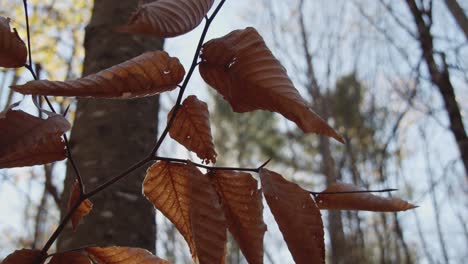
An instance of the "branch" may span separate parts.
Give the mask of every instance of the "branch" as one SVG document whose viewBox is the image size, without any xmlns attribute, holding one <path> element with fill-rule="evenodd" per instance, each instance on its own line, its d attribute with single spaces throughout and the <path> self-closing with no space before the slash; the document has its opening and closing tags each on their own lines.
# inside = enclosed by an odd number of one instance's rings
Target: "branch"
<svg viewBox="0 0 468 264">
<path fill-rule="evenodd" d="M 389 192 L 398 191 L 398 189 L 383 189 L 381 190 L 369 190 L 355 191 L 351 191 L 333 192 L 315 192 L 309 191 L 309 193 L 315 196 L 320 195 L 327 195 L 344 194 L 363 193 L 378 193 Z"/>
<path fill-rule="evenodd" d="M 246 171 L 259 173 L 259 171 L 267 165 L 271 160 L 271 159 L 268 160 L 258 167 L 256 168 L 233 167 L 223 167 L 209 166 L 198 163 L 193 162 L 189 160 L 179 159 L 175 158 L 163 157 L 155 156 L 154 159 L 155 160 L 165 161 L 181 163 L 188 164 L 192 164 L 197 167 L 203 168 L 209 170 L 214 170 L 235 171 Z"/>
</svg>

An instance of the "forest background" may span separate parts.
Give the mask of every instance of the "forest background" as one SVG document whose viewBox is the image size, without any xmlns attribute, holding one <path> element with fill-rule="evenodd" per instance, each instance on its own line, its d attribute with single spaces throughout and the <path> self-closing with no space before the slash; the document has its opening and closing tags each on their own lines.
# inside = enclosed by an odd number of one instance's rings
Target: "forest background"
<svg viewBox="0 0 468 264">
<path fill-rule="evenodd" d="M 271 157 L 273 166 L 307 189 L 320 191 L 331 177 L 371 189 L 395 187 L 399 189 L 398 196 L 420 206 L 417 210 L 394 214 L 389 213 L 373 214 L 358 212 L 344 212 L 336 216 L 341 220 L 344 239 L 336 247 L 345 249 L 346 254 L 364 263 L 462 263 L 468 256 L 468 230 L 467 175 L 438 84 L 433 81 L 419 37 L 418 27 L 406 1 L 379 0 L 327 1 L 303 1 L 255 0 L 251 1 L 228 1 L 209 33 L 208 38 L 218 37 L 243 26 L 255 26 L 265 38 L 270 48 L 283 63 L 301 94 L 308 97 L 314 108 L 345 136 L 348 145 L 322 142 L 318 136 L 303 136 L 288 122 L 279 121 L 275 115 L 264 112 L 246 116 L 231 113 L 227 104 L 208 90 L 197 75 L 190 86 L 194 89 L 207 91 L 199 97 L 208 102 L 210 110 L 220 165 L 254 166 Z M 58 208 L 65 172 L 65 163 L 0 171 L 0 235 L 4 238 L 0 243 L 0 259 L 16 248 L 40 246 L 57 224 L 60 215 Z M 83 31 L 89 20 L 92 1 L 34 1 L 29 1 L 31 9 L 32 50 L 42 78 L 57 80 L 76 78 L 81 75 L 83 56 Z M 432 9 L 431 33 L 434 45 L 433 57 L 440 68 L 446 67 L 465 125 L 468 97 L 468 37 L 462 23 L 453 15 L 449 0 L 420 1 Z M 183 240 L 169 222 L 158 213 L 156 251 L 158 256 L 184 264 L 190 257 Z M 266 214 L 265 219 L 269 227 L 265 241 L 265 263 L 285 263 L 291 257 L 270 215 Z M 23 97 L 7 89 L 9 85 L 24 83 L 30 78 L 25 69 L 2 70 L 0 74 L 0 110 Z M 200 32 L 198 28 L 186 36 L 166 40 L 164 49 L 179 57 L 184 65 L 188 65 Z M 26 35 L 21 1 L 1 0 L 0 15 L 12 17 L 12 24 L 22 37 Z M 175 92 L 161 96 L 160 120 L 164 120 L 176 97 Z M 166 144 L 161 153 L 197 159 L 175 145 Z M 229 254 L 230 263 L 244 263 L 233 242 Z M 54 104 L 63 108 L 72 103 L 69 117 L 73 119 L 74 102 L 59 98 Z M 330 236 L 337 236 L 331 228 L 325 241 L 330 246 Z M 462 10 L 468 10 L 467 2 L 458 1 Z M 26 106 L 32 114 L 35 106 Z"/>
</svg>

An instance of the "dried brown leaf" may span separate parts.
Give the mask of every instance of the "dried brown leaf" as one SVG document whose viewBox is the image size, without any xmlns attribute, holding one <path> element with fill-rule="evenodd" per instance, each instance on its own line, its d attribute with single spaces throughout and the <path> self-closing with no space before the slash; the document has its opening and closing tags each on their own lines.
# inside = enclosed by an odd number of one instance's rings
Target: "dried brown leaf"
<svg viewBox="0 0 468 264">
<path fill-rule="evenodd" d="M 93 261 L 99 264 L 169 264 L 169 262 L 156 256 L 155 256 L 148 251 L 144 249 L 139 248 L 121 247 L 90 247 L 86 249 Z"/>
<path fill-rule="evenodd" d="M 35 264 L 35 262 L 42 252 L 40 250 L 20 249 L 22 250 L 17 250 L 11 254 L 6 257 L 3 261 L 2 264 Z"/>
<path fill-rule="evenodd" d="M 201 75 L 206 82 L 217 90 L 230 104 L 234 111 L 242 113 L 257 110 L 266 110 L 280 113 L 288 119 L 294 122 L 306 133 L 314 133 L 326 135 L 334 138 L 343 143 L 343 138 L 332 128 L 316 114 L 312 110 L 301 96 L 289 78 L 285 69 L 268 48 L 263 39 L 254 28 L 249 27 L 243 30 L 236 30 L 223 37 L 209 41 L 203 46 L 202 61 L 199 68 Z"/>
<path fill-rule="evenodd" d="M 165 51 L 156 51 L 145 53 L 137 57 L 94 74 L 76 80 L 64 81 L 66 82 L 42 80 L 29 82 L 23 85 L 12 86 L 11 88 L 16 91 L 25 94 L 64 96 L 95 97 L 98 98 L 117 98 L 124 99 L 154 95 L 175 89 L 182 80 L 185 74 L 185 70 L 177 58 L 170 57 Z"/>
<path fill-rule="evenodd" d="M 262 193 L 257 187 L 257 181 L 248 173 L 216 170 L 209 173 L 208 174 L 214 183 L 221 200 L 226 218 L 229 230 L 238 243 L 248 263 L 255 264 L 263 263 L 263 238 L 267 228 L 263 220 L 263 212 Z"/>
<path fill-rule="evenodd" d="M 289 182 L 280 175 L 263 168 L 260 172 L 260 176 L 264 194 L 267 202 L 288 246 L 293 258 L 296 263 L 325 263 L 324 231 L 320 211 L 308 192 L 304 190 L 296 184 Z"/>
<path fill-rule="evenodd" d="M 214 148 L 210 125 L 208 108 L 206 103 L 200 100 L 195 96 L 193 95 L 186 98 L 180 107 L 169 131 L 170 136 L 191 151 L 195 152 L 199 158 L 204 160 L 207 164 L 209 162 L 216 163 L 216 158 L 217 154 Z M 171 110 L 168 116 L 168 121 L 170 118 L 174 110 Z"/>
<path fill-rule="evenodd" d="M 163 38 L 179 36 L 192 30 L 198 26 L 213 5 L 214 0 L 161 0 L 141 5 L 131 18 L 127 25 L 121 28 L 122 31 L 137 34 L 155 35 L 155 36 Z"/>
<path fill-rule="evenodd" d="M 25 44 L 18 35 L 16 31 L 12 32 L 9 25 L 10 19 L 0 16 L 0 67 L 13 68 L 23 67 L 26 63 L 27 57 L 27 49 Z"/>
<path fill-rule="evenodd" d="M 81 252 L 68 252 L 66 253 L 62 253 L 53 255 L 53 256 L 48 264 L 89 264 L 91 263 L 87 255 L 86 255 Z"/>
<path fill-rule="evenodd" d="M 171 163 L 162 161 L 156 163 L 149 168 L 143 186 L 143 190 L 145 195 L 155 206 L 159 210 L 175 225 L 187 242 L 190 248 L 194 260 L 198 259 L 200 263 L 222 263 L 224 257 L 226 244 L 226 221 L 218 198 L 215 190 L 208 177 L 202 173 L 194 166 L 190 164 L 185 164 Z"/>
<path fill-rule="evenodd" d="M 72 216 L 71 221 L 72 225 L 72 229 L 75 231 L 78 225 L 82 218 L 89 214 L 93 207 L 93 205 L 89 199 L 86 199 L 81 203 Z M 72 187 L 71 193 L 68 205 L 68 209 L 70 210 L 80 198 L 80 186 L 79 184 L 76 180 Z"/>
<path fill-rule="evenodd" d="M 13 110 L 12 107 L 0 114 L 0 168 L 6 168 L 37 165 L 44 164 L 60 160 L 66 159 L 65 145 L 61 138 L 62 134 L 70 129 L 70 124 L 65 118 L 59 115 L 55 115 L 44 120 L 19 110 Z"/>
<path fill-rule="evenodd" d="M 399 198 L 387 198 L 378 196 L 368 193 L 346 193 L 342 194 L 319 194 L 316 198 L 317 204 L 320 209 L 337 210 L 362 210 L 366 211 L 389 212 L 403 211 L 415 208 L 417 207 Z M 331 184 L 326 190 L 322 192 L 329 193 L 359 191 L 363 190 L 356 186 L 339 182 Z"/>
</svg>

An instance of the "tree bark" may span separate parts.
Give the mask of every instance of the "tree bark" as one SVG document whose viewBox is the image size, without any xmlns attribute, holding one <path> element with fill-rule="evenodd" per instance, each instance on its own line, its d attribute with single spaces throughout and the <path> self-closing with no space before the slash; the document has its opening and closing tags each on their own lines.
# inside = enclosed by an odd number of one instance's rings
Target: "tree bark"
<svg viewBox="0 0 468 264">
<path fill-rule="evenodd" d="M 130 100 L 114 100 L 80 99 L 78 101 L 74 125 L 71 135 L 71 150 L 83 177 L 88 191 L 117 174 L 137 161 L 149 152 L 157 135 L 157 116 L 159 108 L 159 98 L 154 96 L 146 98 Z M 94 205 L 93 211 L 83 220 L 76 233 L 72 235 L 69 227 L 60 237 L 58 247 L 62 250 L 92 244 L 100 246 L 115 245 L 139 247 L 155 252 L 155 219 L 153 206 L 141 195 L 141 184 L 146 172 L 144 168 L 136 171 L 120 182 L 92 198 Z M 116 32 L 117 27 L 125 24 L 131 14 L 137 7 L 139 0 L 116 1 L 112 0 L 95 0 L 91 21 L 86 29 L 85 44 L 86 55 L 83 75 L 88 75 L 135 57 L 146 51 L 161 49 L 164 43 L 159 39 L 135 36 Z M 70 188 L 77 175 L 68 166 L 61 209 L 62 216 L 66 213 Z"/>
<path fill-rule="evenodd" d="M 459 107 L 453 86 L 451 82 L 448 67 L 445 63 L 445 54 L 440 54 L 444 65 L 439 65 L 436 63 L 435 54 L 433 43 L 433 37 L 430 30 L 431 30 L 432 18 L 428 12 L 419 8 L 414 0 L 406 0 L 408 6 L 413 16 L 419 35 L 419 41 L 422 51 L 423 57 L 428 67 L 432 82 L 438 89 L 442 97 L 449 119 L 451 132 L 454 136 L 461 155 L 461 159 L 464 166 L 466 178 L 468 179 L 468 139 Z M 425 20 L 425 15 L 428 19 Z"/>
<path fill-rule="evenodd" d="M 468 19 L 463 9 L 456 0 L 445 0 L 446 5 L 449 10 L 452 14 L 456 22 L 460 28 L 464 33 L 467 40 L 468 40 Z"/>
</svg>

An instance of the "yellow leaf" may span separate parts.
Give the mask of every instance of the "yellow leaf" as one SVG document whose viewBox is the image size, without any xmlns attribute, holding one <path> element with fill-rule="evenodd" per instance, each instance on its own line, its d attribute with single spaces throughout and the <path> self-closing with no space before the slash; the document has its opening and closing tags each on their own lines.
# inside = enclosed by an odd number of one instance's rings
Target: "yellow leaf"
<svg viewBox="0 0 468 264">
<path fill-rule="evenodd" d="M 81 203 L 72 216 L 71 221 L 73 230 L 75 231 L 79 223 L 83 217 L 89 214 L 93 207 L 93 205 L 89 199 L 86 199 Z M 68 207 L 69 209 L 79 200 L 80 196 L 80 186 L 79 184 L 76 180 L 73 185 L 69 200 Z"/>
<path fill-rule="evenodd" d="M 169 264 L 169 262 L 154 255 L 144 249 L 139 248 L 121 247 L 90 247 L 86 249 L 86 250 L 94 261 L 99 264 Z"/>
</svg>

